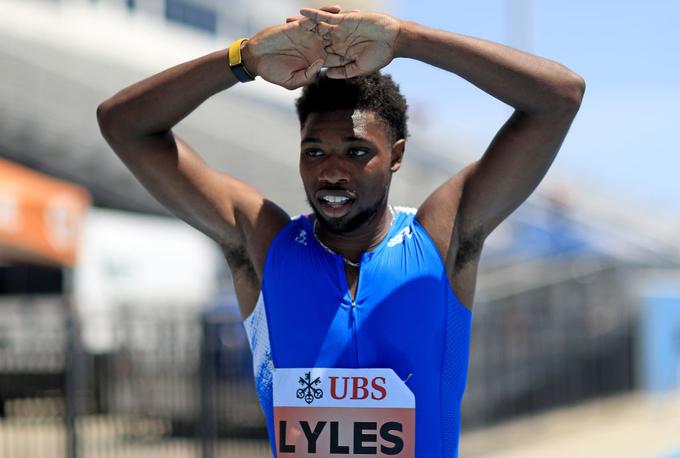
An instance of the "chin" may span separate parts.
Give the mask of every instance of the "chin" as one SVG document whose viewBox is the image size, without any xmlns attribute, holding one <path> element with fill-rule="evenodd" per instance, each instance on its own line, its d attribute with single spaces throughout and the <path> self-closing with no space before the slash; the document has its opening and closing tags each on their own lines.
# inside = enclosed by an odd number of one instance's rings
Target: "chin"
<svg viewBox="0 0 680 458">
<path fill-rule="evenodd" d="M 335 218 L 330 218 L 324 215 L 316 206 L 312 205 L 313 211 L 320 225 L 324 227 L 324 229 L 339 235 L 344 235 L 349 234 L 361 228 L 375 217 L 379 209 L 374 207 L 350 213 L 341 217 Z"/>
</svg>

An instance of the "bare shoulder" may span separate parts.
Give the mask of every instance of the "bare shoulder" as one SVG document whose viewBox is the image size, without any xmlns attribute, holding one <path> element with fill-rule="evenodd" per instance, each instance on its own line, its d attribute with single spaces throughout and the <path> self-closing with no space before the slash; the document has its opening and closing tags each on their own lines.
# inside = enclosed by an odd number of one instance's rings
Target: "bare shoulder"
<svg viewBox="0 0 680 458">
<path fill-rule="evenodd" d="M 237 266 L 246 260 L 250 262 L 259 280 L 261 281 L 267 254 L 271 242 L 290 220 L 288 214 L 275 203 L 258 192 L 252 189 L 241 208 L 242 210 L 236 213 L 235 217 L 237 225 L 240 229 L 241 237 L 235 239 L 233 243 L 226 243 L 222 244 L 225 254 L 232 257 Z"/>
<path fill-rule="evenodd" d="M 256 305 L 260 294 L 267 254 L 270 246 L 276 236 L 290 220 L 289 216 L 278 206 L 255 191 L 251 196 L 253 202 L 249 205 L 244 206 L 245 213 L 236 217 L 243 220 L 238 223 L 241 230 L 241 237 L 228 243 L 224 242 L 219 244 L 232 275 L 233 282 L 242 318 L 248 317 Z"/>
<path fill-rule="evenodd" d="M 476 163 L 473 163 L 464 168 L 433 191 L 420 206 L 416 215 L 418 220 L 433 240 L 446 264 L 457 271 L 464 267 L 473 260 L 482 247 L 484 239 L 484 232 L 482 227 L 475 228 L 473 224 L 463 220 L 464 211 L 463 206 L 466 180 L 476 168 Z"/>
<path fill-rule="evenodd" d="M 474 162 L 462 170 L 439 187 L 427 198 L 419 208 L 416 217 L 432 239 L 444 263 L 452 289 L 458 298 L 468 309 L 472 309 L 479 261 L 485 237 L 481 228 L 475 230 L 464 223 L 462 209 L 465 184 L 467 178 L 476 166 Z"/>
</svg>

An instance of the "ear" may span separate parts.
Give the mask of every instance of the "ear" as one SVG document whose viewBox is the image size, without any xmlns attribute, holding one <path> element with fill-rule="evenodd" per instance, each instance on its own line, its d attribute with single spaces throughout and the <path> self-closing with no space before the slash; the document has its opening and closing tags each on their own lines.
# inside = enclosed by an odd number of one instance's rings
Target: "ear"
<svg viewBox="0 0 680 458">
<path fill-rule="evenodd" d="M 391 156 L 390 169 L 392 173 L 397 172 L 400 168 L 404 153 L 405 153 L 405 139 L 400 139 L 393 143 L 391 152 Z"/>
</svg>

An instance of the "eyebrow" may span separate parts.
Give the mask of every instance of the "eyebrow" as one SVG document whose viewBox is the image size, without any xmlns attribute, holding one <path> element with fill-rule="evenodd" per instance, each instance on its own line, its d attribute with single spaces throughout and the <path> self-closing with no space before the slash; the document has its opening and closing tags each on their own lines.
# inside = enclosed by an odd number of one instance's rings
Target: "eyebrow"
<svg viewBox="0 0 680 458">
<path fill-rule="evenodd" d="M 342 139 L 342 141 L 347 142 L 355 142 L 359 141 L 361 142 L 372 143 L 371 141 L 366 138 L 354 136 L 347 136 Z M 318 138 L 314 137 L 304 137 L 306 138 L 302 139 L 301 143 L 322 143 L 322 140 Z"/>
</svg>

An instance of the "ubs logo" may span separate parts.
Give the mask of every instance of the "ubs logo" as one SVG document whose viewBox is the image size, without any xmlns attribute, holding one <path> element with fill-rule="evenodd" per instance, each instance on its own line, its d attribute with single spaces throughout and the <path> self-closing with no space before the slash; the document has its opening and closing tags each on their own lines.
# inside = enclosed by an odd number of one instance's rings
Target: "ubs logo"
<svg viewBox="0 0 680 458">
<path fill-rule="evenodd" d="M 315 387 L 321 383 L 320 376 L 313 380 L 311 380 L 311 372 L 306 372 L 304 377 L 299 377 L 299 383 L 303 387 L 296 390 L 296 395 L 298 399 L 304 399 L 307 404 L 311 404 L 316 399 L 321 399 L 323 396 L 323 390 Z"/>
<path fill-rule="evenodd" d="M 330 376 L 331 388 L 331 396 L 333 399 L 340 400 L 348 398 L 352 400 L 361 400 L 370 399 L 379 401 L 384 399 L 387 395 L 386 378 L 381 376 L 370 379 L 362 376 L 342 376 L 344 377 Z"/>
</svg>

